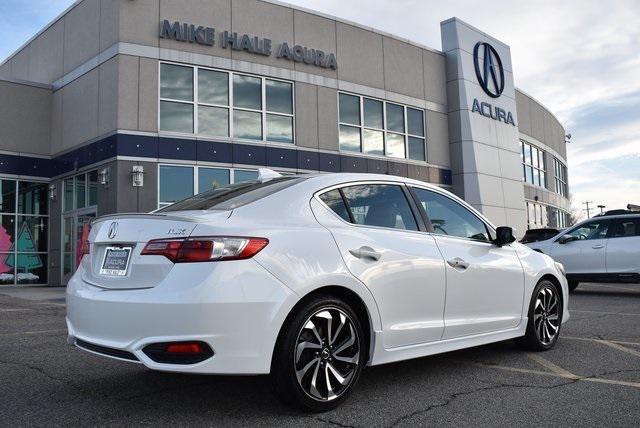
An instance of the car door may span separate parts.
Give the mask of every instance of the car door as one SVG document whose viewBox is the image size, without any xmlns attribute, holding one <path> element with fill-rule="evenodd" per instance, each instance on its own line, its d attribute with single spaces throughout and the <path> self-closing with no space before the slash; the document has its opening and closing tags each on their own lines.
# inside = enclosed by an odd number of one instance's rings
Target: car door
<svg viewBox="0 0 640 428">
<path fill-rule="evenodd" d="M 623 275 L 640 273 L 640 217 L 621 218 L 613 219 L 606 248 L 606 270 L 608 274 L 619 274 Z"/>
<path fill-rule="evenodd" d="M 583 274 L 606 273 L 606 259 L 607 235 L 610 223 L 610 220 L 606 218 L 598 218 L 577 226 L 555 239 L 548 251 L 548 255 L 564 265 L 565 269 L 568 274 Z"/>
<path fill-rule="evenodd" d="M 323 192 L 317 199 L 334 212 L 328 217 L 314 210 L 319 221 L 331 231 L 349 271 L 369 288 L 377 303 L 382 320 L 384 348 L 391 348 L 440 340 L 444 327 L 443 315 L 445 294 L 444 262 L 432 236 L 426 233 L 423 222 L 404 185 L 381 182 L 349 185 Z"/>
<path fill-rule="evenodd" d="M 499 247 L 492 243 L 487 225 L 474 213 L 459 202 L 442 193 L 414 186 L 413 192 L 432 226 L 434 238 L 446 262 L 445 268 L 447 285 L 444 321 L 445 325 L 443 339 L 447 339 L 504 330 L 516 327 L 521 322 L 524 288 L 524 271 L 515 250 L 509 245 Z"/>
</svg>

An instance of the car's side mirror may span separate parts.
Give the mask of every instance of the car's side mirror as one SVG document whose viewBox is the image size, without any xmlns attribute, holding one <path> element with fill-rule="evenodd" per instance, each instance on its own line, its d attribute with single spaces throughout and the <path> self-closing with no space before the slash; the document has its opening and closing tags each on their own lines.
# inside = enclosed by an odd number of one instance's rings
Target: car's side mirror
<svg viewBox="0 0 640 428">
<path fill-rule="evenodd" d="M 500 247 L 510 244 L 516 240 L 515 236 L 513 234 L 513 228 L 506 226 L 501 226 L 496 229 L 496 237 L 494 241 L 495 244 Z"/>
<path fill-rule="evenodd" d="M 567 235 L 563 235 L 563 236 L 559 238 L 557 242 L 560 244 L 565 244 L 572 241 L 576 240 L 573 236 Z"/>
</svg>

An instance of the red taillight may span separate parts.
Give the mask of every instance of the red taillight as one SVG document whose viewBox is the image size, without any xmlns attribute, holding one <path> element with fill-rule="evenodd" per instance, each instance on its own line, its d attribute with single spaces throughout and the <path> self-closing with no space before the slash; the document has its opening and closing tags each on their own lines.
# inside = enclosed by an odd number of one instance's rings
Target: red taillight
<svg viewBox="0 0 640 428">
<path fill-rule="evenodd" d="M 169 344 L 166 349 L 166 353 L 183 354 L 199 354 L 205 352 L 201 344 L 196 342 L 192 343 L 186 342 L 188 343 L 179 343 Z"/>
<path fill-rule="evenodd" d="M 87 239 L 82 242 L 81 256 L 88 255 L 90 254 L 91 246 L 90 241 Z"/>
<path fill-rule="evenodd" d="M 210 260 L 213 250 L 214 245 L 213 241 L 197 240 L 185 240 L 182 245 L 179 252 L 178 261 L 183 262 L 198 262 Z"/>
<path fill-rule="evenodd" d="M 148 242 L 145 247 L 141 253 L 143 255 L 158 255 L 167 257 L 170 260 L 175 262 L 177 259 L 179 251 L 183 241 L 182 239 L 178 239 L 174 240 L 153 240 Z"/>
<path fill-rule="evenodd" d="M 91 230 L 91 225 L 89 224 L 85 224 L 82 229 L 81 237 L 80 238 L 81 242 L 80 257 L 83 257 L 84 255 L 88 255 L 90 254 L 91 246 L 89 239 L 89 235 Z"/>
<path fill-rule="evenodd" d="M 252 257 L 264 248 L 269 243 L 268 239 L 262 238 L 232 237 L 194 237 L 196 238 L 176 239 L 162 239 L 149 241 L 141 253 L 141 255 L 159 255 L 164 256 L 175 263 L 216 261 L 248 259 Z"/>
</svg>

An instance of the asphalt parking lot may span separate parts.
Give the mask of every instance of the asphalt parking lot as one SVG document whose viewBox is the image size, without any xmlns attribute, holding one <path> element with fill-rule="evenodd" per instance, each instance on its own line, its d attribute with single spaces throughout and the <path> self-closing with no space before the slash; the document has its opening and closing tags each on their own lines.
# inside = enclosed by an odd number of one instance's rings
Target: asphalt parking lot
<svg viewBox="0 0 640 428">
<path fill-rule="evenodd" d="M 417 425 L 478 426 L 512 425 L 545 426 L 562 424 L 579 425 L 637 426 L 640 419 L 640 285 L 590 284 L 580 286 L 570 301 L 571 320 L 564 325 L 560 340 L 554 349 L 545 353 L 526 353 L 507 342 L 384 366 L 373 367 L 365 370 L 355 392 L 345 405 L 332 412 L 316 415 L 301 414 L 284 407 L 273 397 L 267 377 L 230 377 L 169 374 L 152 372 L 140 365 L 120 362 L 89 354 L 66 345 L 65 308 L 59 292 L 42 293 L 0 289 L 0 426 L 53 425 L 96 426 L 152 425 L 337 426 L 402 426 Z"/>
</svg>

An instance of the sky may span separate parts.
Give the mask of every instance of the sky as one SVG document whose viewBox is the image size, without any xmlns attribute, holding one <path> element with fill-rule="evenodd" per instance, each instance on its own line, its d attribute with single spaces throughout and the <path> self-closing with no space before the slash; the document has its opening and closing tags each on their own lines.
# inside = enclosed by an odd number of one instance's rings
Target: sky
<svg viewBox="0 0 640 428">
<path fill-rule="evenodd" d="M 640 24 L 640 0 L 588 0 L 481 2 L 466 0 L 288 0 L 293 4 L 363 24 L 441 50 L 440 22 L 454 15 L 511 46 L 515 86 L 533 96 L 558 117 L 572 138 L 568 146 L 569 182 L 573 208 L 581 210 L 583 200 L 605 205 L 607 209 L 622 208 L 628 203 L 640 204 Z M 42 0 L 16 1 L 2 0 L 0 4 L 0 59 L 4 58 L 71 4 L 73 0 Z"/>
</svg>

